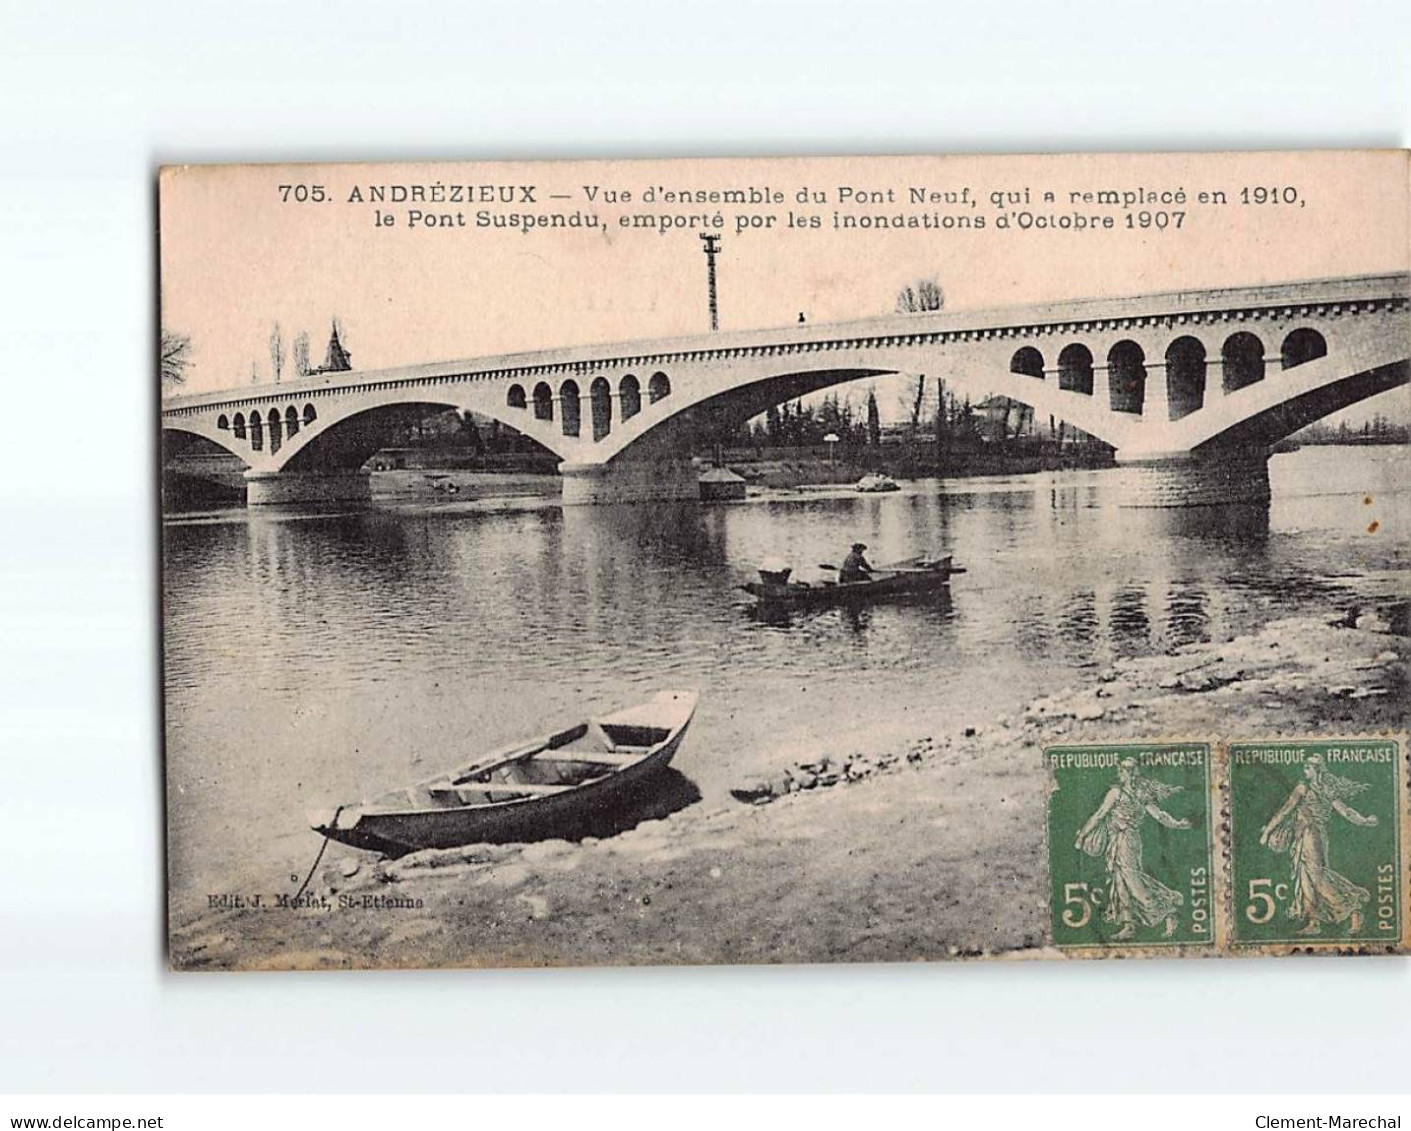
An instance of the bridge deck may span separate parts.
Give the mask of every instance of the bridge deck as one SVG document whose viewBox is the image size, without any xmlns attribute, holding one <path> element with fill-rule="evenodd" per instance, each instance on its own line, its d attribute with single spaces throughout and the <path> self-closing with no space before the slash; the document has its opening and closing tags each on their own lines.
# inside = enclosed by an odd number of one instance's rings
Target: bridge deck
<svg viewBox="0 0 1411 1131">
<path fill-rule="evenodd" d="M 776 349 L 821 348 L 831 344 L 923 335 L 1003 336 L 1006 332 L 1129 320 L 1177 318 L 1227 310 L 1253 311 L 1303 307 L 1326 307 L 1405 299 L 1411 296 L 1411 274 L 1395 273 L 1217 289 L 1164 292 L 1135 296 L 1090 298 L 980 309 L 892 315 L 842 322 L 771 327 L 666 338 L 584 345 L 429 363 L 378 370 L 317 375 L 271 386 L 247 387 L 163 398 L 162 413 L 177 415 L 222 404 L 296 398 L 303 392 L 354 390 L 406 380 L 446 377 L 505 378 L 557 370 L 585 370 L 606 365 L 637 366 Z"/>
</svg>

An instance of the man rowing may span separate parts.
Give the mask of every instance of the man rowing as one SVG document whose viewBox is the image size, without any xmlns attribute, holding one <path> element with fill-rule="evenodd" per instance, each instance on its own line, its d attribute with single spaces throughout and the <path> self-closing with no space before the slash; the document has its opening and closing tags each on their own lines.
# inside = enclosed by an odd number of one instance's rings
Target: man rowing
<svg viewBox="0 0 1411 1131">
<path fill-rule="evenodd" d="M 853 543 L 851 550 L 839 571 L 839 581 L 845 583 L 861 581 L 867 579 L 874 570 L 864 557 L 864 552 L 867 548 L 866 543 Z"/>
</svg>

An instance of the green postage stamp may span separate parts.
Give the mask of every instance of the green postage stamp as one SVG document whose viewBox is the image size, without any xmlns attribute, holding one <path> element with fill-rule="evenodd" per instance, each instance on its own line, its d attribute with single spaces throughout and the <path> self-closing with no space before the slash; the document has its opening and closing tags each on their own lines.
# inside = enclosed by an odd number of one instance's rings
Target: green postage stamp
<svg viewBox="0 0 1411 1131">
<path fill-rule="evenodd" d="M 1079 949 L 1137 949 L 1149 947 L 1214 946 L 1215 938 L 1214 866 L 1211 795 L 1212 747 L 1204 742 L 1050 747 L 1043 752 L 1050 777 L 1048 840 L 1052 939 L 1057 947 Z"/>
<path fill-rule="evenodd" d="M 1231 743 L 1228 748 L 1232 900 L 1232 941 L 1237 947 L 1276 944 L 1397 945 L 1402 935 L 1404 908 L 1399 816 L 1401 767 L 1399 745 L 1395 739 L 1321 740 Z"/>
</svg>

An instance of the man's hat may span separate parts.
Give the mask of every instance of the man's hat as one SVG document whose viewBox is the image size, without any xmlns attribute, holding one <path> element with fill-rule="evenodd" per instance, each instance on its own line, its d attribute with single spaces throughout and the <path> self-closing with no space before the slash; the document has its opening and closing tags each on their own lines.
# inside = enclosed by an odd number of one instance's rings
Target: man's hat
<svg viewBox="0 0 1411 1131">
<path fill-rule="evenodd" d="M 853 544 L 851 548 L 854 550 L 863 550 L 867 549 L 867 545 L 863 543 L 859 542 Z"/>
</svg>

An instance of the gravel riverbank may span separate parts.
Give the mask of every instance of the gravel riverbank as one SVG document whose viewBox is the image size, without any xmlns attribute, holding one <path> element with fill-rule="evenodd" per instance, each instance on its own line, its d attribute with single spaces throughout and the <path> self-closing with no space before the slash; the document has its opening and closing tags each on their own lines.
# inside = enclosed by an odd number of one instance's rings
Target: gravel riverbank
<svg viewBox="0 0 1411 1131">
<path fill-rule="evenodd" d="M 1116 663 L 1088 683 L 1033 701 L 1018 717 L 955 719 L 919 715 L 914 738 L 872 750 L 830 749 L 739 784 L 734 802 L 698 804 L 607 839 L 422 852 L 393 862 L 331 844 L 299 905 L 281 905 L 278 892 L 246 893 L 239 906 L 212 907 L 191 922 L 172 925 L 171 962 L 176 969 L 393 967 L 748 962 L 899 961 L 1033 951 L 1045 946 L 1044 774 L 1040 752 L 1046 744 L 1234 734 L 1245 737 L 1373 733 L 1404 726 L 1406 694 L 1405 608 L 1384 605 L 1332 620 L 1303 617 L 1272 622 L 1255 634 Z"/>
</svg>

